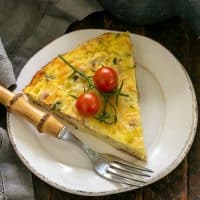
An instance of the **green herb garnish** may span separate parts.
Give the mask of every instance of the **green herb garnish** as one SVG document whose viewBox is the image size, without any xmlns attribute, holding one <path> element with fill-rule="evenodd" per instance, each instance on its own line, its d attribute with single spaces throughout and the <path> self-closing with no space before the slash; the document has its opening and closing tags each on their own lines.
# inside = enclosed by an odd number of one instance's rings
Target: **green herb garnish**
<svg viewBox="0 0 200 200">
<path fill-rule="evenodd" d="M 115 107 L 111 104 L 110 105 L 112 106 L 114 114 L 111 114 L 107 112 L 104 112 L 100 115 L 95 118 L 101 122 L 108 124 L 112 124 L 117 122 L 117 118 L 116 111 Z"/>
<path fill-rule="evenodd" d="M 113 59 L 113 63 L 114 65 L 117 64 L 117 58 L 115 56 Z"/>
<path fill-rule="evenodd" d="M 44 75 L 47 81 L 49 81 L 55 79 L 55 75 L 51 74 L 46 74 Z"/>
<path fill-rule="evenodd" d="M 124 80 L 123 80 L 120 85 L 114 92 L 106 93 L 101 93 L 104 99 L 104 106 L 101 114 L 95 118 L 101 122 L 107 123 L 108 124 L 112 124 L 117 122 L 117 112 L 115 106 L 109 102 L 110 97 L 113 96 L 115 97 L 115 102 L 116 106 L 118 106 L 119 96 L 127 97 L 130 95 L 122 93 L 123 86 L 124 82 Z"/>
<path fill-rule="evenodd" d="M 107 124 L 112 124 L 117 122 L 117 113 L 116 109 L 109 101 L 109 99 L 112 94 L 110 93 L 103 93 L 102 95 L 104 99 L 104 105 L 102 113 L 96 117 L 96 119 Z"/>
<path fill-rule="evenodd" d="M 112 124 L 117 122 L 117 114 L 116 107 L 109 101 L 112 96 L 115 98 L 115 105 L 118 106 L 119 96 L 128 97 L 129 95 L 122 92 L 124 81 L 125 80 L 123 80 L 120 85 L 115 91 L 107 93 L 100 93 L 102 96 L 104 100 L 104 103 L 102 111 L 97 117 L 95 118 L 101 122 L 108 124 Z M 84 91 L 84 93 L 89 91 L 89 90 L 94 88 L 93 77 L 94 76 L 87 76 L 84 72 L 80 71 L 77 69 L 72 65 L 64 58 L 60 55 L 57 56 L 74 71 L 73 72 L 69 77 L 73 77 L 75 82 L 78 78 L 78 77 L 82 77 L 88 84 L 87 91 L 85 87 L 83 87 Z M 61 106 L 61 101 L 60 103 L 59 101 L 53 104 L 52 105 L 52 110 L 57 111 L 59 110 Z M 117 58 L 113 58 L 113 64 L 117 64 Z M 74 97 L 72 98 L 76 99 L 79 97 L 69 94 L 69 96 Z"/>
<path fill-rule="evenodd" d="M 123 83 L 124 85 L 124 79 L 121 83 L 119 88 L 115 90 L 117 91 L 114 92 L 115 98 L 115 104 L 118 105 L 119 97 L 120 96 L 129 97 L 129 95 L 127 94 L 122 93 Z"/>
<path fill-rule="evenodd" d="M 135 66 L 137 65 L 131 65 L 133 66 L 129 66 L 128 65 L 127 70 L 131 70 L 137 67 Z"/>
<path fill-rule="evenodd" d="M 92 89 L 93 88 L 94 88 L 93 82 L 92 82 L 91 78 L 86 75 L 82 72 L 78 70 L 72 65 L 64 58 L 60 55 L 58 55 L 59 58 L 63 60 L 63 62 L 67 64 L 73 71 L 72 75 L 76 74 L 77 73 L 78 74 L 85 79 L 88 83 L 88 90 Z"/>
<path fill-rule="evenodd" d="M 54 111 L 59 111 L 61 108 L 62 102 L 61 101 L 57 101 L 51 105 L 51 109 Z"/>
<path fill-rule="evenodd" d="M 75 99 L 78 99 L 78 97 L 74 95 L 70 94 L 67 94 L 70 96 Z"/>
<path fill-rule="evenodd" d="M 77 76 L 79 75 L 74 75 L 73 78 L 74 81 L 77 81 L 79 77 Z"/>
</svg>

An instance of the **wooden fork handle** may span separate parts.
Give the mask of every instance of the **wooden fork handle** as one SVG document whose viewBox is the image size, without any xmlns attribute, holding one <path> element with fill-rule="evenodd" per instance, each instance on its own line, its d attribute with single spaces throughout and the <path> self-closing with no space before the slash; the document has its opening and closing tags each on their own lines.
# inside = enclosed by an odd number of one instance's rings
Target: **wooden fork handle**
<svg viewBox="0 0 200 200">
<path fill-rule="evenodd" d="M 1 86 L 0 87 L 0 103 L 7 107 L 8 111 L 16 113 L 23 117 L 34 125 L 38 130 L 40 132 L 48 133 L 57 137 L 60 131 L 64 126 L 63 124 L 52 115 L 44 112 L 35 107 L 27 101 L 24 97 L 22 93 L 16 94 L 12 92 Z"/>
</svg>

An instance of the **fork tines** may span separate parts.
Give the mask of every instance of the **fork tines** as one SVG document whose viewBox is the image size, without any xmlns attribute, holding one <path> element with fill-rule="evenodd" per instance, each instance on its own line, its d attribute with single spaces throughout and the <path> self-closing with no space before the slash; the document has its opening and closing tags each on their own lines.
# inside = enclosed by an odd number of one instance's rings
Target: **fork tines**
<svg viewBox="0 0 200 200">
<path fill-rule="evenodd" d="M 118 182 L 134 186 L 139 187 L 140 187 L 146 183 L 145 178 L 146 177 L 151 177 L 151 175 L 153 172 L 153 171 L 145 167 L 140 166 L 136 164 L 129 163 L 125 161 L 112 161 L 108 166 L 106 172 L 107 172 L 107 176 L 106 177 L 115 181 Z"/>
</svg>

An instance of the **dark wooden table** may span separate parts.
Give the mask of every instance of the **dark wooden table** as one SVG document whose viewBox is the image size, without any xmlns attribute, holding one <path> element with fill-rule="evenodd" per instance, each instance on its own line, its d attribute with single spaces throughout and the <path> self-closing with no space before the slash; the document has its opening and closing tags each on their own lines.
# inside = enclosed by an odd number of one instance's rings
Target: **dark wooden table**
<svg viewBox="0 0 200 200">
<path fill-rule="evenodd" d="M 178 167 L 170 174 L 161 180 L 149 186 L 137 190 L 119 194 L 101 197 L 83 197 L 63 192 L 56 189 L 43 182 L 33 175 L 33 180 L 36 200 L 70 200 L 74 199 L 83 200 L 90 199 L 121 200 L 125 199 L 140 200 L 170 200 L 172 199 L 183 200 L 187 199 L 194 200 L 200 199 L 200 128 L 198 124 L 197 134 L 193 145 L 188 155 Z M 79 22 L 77 22 L 70 26 L 67 32 L 79 29 L 92 28 L 101 28 L 115 30 L 127 31 L 147 36 L 159 42 L 171 51 L 180 61 L 184 66 L 191 78 L 195 88 L 198 101 L 200 105 L 200 38 L 199 40 L 194 36 L 189 27 L 184 21 L 178 18 L 174 18 L 155 25 L 147 26 L 133 26 L 125 24 L 103 12 L 99 12 L 91 15 Z"/>
</svg>

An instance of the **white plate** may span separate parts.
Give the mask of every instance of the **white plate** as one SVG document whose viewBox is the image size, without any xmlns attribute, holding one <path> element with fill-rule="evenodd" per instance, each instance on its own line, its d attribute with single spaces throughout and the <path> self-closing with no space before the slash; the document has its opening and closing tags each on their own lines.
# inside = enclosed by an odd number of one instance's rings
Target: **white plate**
<svg viewBox="0 0 200 200">
<path fill-rule="evenodd" d="M 148 159 L 146 166 L 150 168 L 154 171 L 153 177 L 147 179 L 147 184 L 154 182 L 170 173 L 182 160 L 190 149 L 195 135 L 197 123 L 197 106 L 196 99 L 193 87 L 188 75 L 182 66 L 170 52 L 158 43 L 145 37 L 134 34 L 130 34 L 135 50 L 135 57 L 137 65 L 137 80 L 141 97 L 140 98 L 141 113 Z M 18 155 L 28 168 L 37 176 L 51 185 L 61 190 L 76 194 L 96 196 L 117 193 L 134 189 L 134 187 L 111 182 L 96 175 L 92 168 L 90 161 L 84 153 L 74 145 L 67 142 L 59 141 L 45 134 L 39 134 L 30 124 L 14 114 L 8 114 L 8 125 L 9 135 L 14 148 Z M 32 57 L 22 70 L 18 78 L 16 91 L 20 91 L 31 79 L 34 74 L 44 65 L 48 63 L 51 59 L 59 54 L 70 50 L 74 48 L 78 45 L 107 31 L 105 30 L 82 30 L 70 33 L 59 38 L 45 47 Z M 76 132 L 79 138 L 91 147 L 99 151 L 112 153 L 131 161 L 133 158 L 117 150 L 93 137 L 83 133 Z"/>
</svg>

